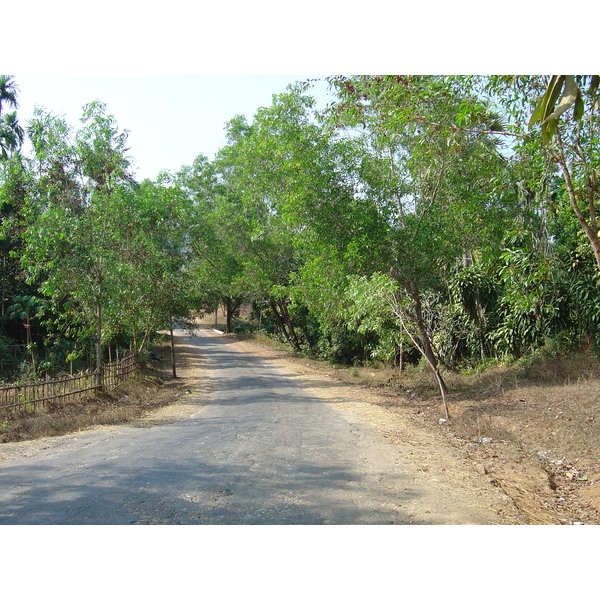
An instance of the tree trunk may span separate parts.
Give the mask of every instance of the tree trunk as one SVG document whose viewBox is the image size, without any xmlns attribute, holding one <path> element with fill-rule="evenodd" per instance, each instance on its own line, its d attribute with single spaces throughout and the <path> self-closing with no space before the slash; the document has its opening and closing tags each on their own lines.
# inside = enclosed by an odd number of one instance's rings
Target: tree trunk
<svg viewBox="0 0 600 600">
<path fill-rule="evenodd" d="M 281 309 L 281 313 L 284 320 L 288 328 L 289 333 L 292 340 L 294 349 L 297 351 L 301 351 L 301 346 L 298 339 L 296 334 L 295 329 L 290 319 L 285 300 L 281 300 L 279 303 Z"/>
<path fill-rule="evenodd" d="M 231 333 L 231 323 L 233 320 L 233 314 L 237 308 L 236 304 L 233 299 L 228 296 L 225 298 L 223 298 L 223 306 L 225 310 L 225 333 Z"/>
<path fill-rule="evenodd" d="M 274 299 L 269 299 L 269 303 L 274 314 L 277 323 L 279 328 L 282 332 L 290 345 L 297 351 L 301 350 L 300 349 L 297 338 L 295 339 L 292 337 L 286 326 L 286 322 L 280 313 L 278 309 L 277 304 Z"/>
<path fill-rule="evenodd" d="M 397 347 L 394 359 L 394 366 L 402 373 L 404 369 L 404 353 L 403 344 L 401 343 L 398 349 Z"/>
<path fill-rule="evenodd" d="M 229 305 L 227 306 L 226 327 L 226 333 L 231 333 L 232 331 L 232 319 L 233 317 L 231 309 Z"/>
<path fill-rule="evenodd" d="M 589 241 L 596 261 L 598 270 L 600 271 L 600 240 L 598 236 L 598 229 L 596 215 L 595 196 L 597 192 L 597 184 L 593 172 L 588 176 L 586 181 L 587 189 L 589 216 L 589 223 L 579 206 L 577 196 L 574 187 L 571 175 L 564 152 L 562 140 L 560 136 L 560 132 L 557 132 L 558 146 L 559 152 L 553 156 L 562 171 L 568 193 L 570 204 L 581 227 Z"/>
<path fill-rule="evenodd" d="M 98 303 L 96 307 L 96 337 L 95 342 L 96 366 L 95 385 L 102 390 L 102 383 L 103 379 L 102 374 L 102 348 L 101 344 L 102 338 L 102 316 L 101 307 Z"/>
<path fill-rule="evenodd" d="M 277 325 L 280 330 L 284 335 L 290 344 L 291 346 L 292 343 L 286 328 L 283 320 L 279 312 L 276 304 L 274 300 L 269 299 L 269 304 L 273 312 Z"/>
<path fill-rule="evenodd" d="M 176 367 L 176 361 L 175 348 L 173 328 L 173 322 L 171 318 L 170 323 L 170 333 L 171 351 L 172 371 L 173 379 L 177 378 Z"/>
<path fill-rule="evenodd" d="M 416 346 L 427 361 L 436 381 L 443 403 L 446 419 L 449 419 L 449 416 L 446 399 L 448 389 L 439 369 L 438 361 L 434 351 L 432 342 L 423 317 L 422 309 L 422 305 L 418 288 L 415 281 L 412 277 L 408 279 L 408 286 L 409 292 L 414 304 L 416 323 L 419 333 L 419 338 L 420 344 Z"/>
<path fill-rule="evenodd" d="M 31 356 L 31 360 L 34 373 L 37 372 L 35 354 L 35 350 L 33 342 L 32 334 L 31 327 L 32 329 L 31 320 L 28 312 L 27 311 L 25 326 L 26 330 L 26 335 L 27 347 L 29 351 Z"/>
<path fill-rule="evenodd" d="M 585 217 L 579 208 L 576 195 L 567 166 L 560 161 L 560 166 L 563 172 L 571 206 L 581 227 L 589 241 L 595 258 L 598 270 L 600 270 L 600 241 L 596 224 L 594 222 L 594 218 L 591 219 L 592 223 L 588 223 Z M 592 211 L 592 218 L 594 216 Z"/>
</svg>

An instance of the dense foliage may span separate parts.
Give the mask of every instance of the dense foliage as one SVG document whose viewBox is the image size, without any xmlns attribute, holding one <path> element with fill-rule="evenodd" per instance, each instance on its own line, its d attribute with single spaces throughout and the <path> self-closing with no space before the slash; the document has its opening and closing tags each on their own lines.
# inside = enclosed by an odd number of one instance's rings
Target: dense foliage
<svg viewBox="0 0 600 600">
<path fill-rule="evenodd" d="M 431 369 L 443 398 L 446 392 L 444 371 L 521 357 L 549 343 L 555 349 L 600 338 L 600 246 L 597 221 L 599 146 L 597 76 L 511 77 L 364 76 L 328 78 L 335 101 L 319 112 L 308 85 L 300 83 L 274 98 L 271 106 L 259 109 L 251 122 L 237 115 L 226 125 L 227 143 L 212 161 L 202 155 L 175 174 L 164 173 L 155 181 L 136 182 L 130 175 L 125 136 L 100 102 L 85 106 L 81 128 L 74 132 L 64 120 L 39 109 L 24 132 L 17 119 L 17 88 L 13 77 L 0 77 L 0 244 L 2 268 L 0 279 L 0 359 L 4 376 L 64 369 L 70 363 L 100 367 L 109 348 L 146 349 L 155 331 L 197 311 L 226 307 L 228 330 L 258 328 L 283 340 L 298 352 L 348 364 L 378 361 L 398 367 L 421 361 Z M 245 302 L 254 309 L 251 324 L 235 321 L 236 310 Z M 32 141 L 33 153 L 25 157 L 20 150 L 25 134 Z"/>
</svg>

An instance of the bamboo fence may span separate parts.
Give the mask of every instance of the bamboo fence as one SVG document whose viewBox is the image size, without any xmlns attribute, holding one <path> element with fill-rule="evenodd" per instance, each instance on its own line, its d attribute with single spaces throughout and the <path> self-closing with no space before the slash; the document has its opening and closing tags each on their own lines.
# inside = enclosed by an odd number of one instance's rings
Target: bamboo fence
<svg viewBox="0 0 600 600">
<path fill-rule="evenodd" d="M 0 386 L 0 411 L 19 410 L 31 410 L 51 400 L 62 401 L 67 398 L 75 399 L 95 390 L 101 389 L 108 391 L 114 389 L 121 383 L 130 377 L 138 368 L 137 356 L 129 355 L 122 359 L 104 365 L 102 369 L 101 385 L 97 385 L 96 372 L 80 374 L 73 376 L 66 374 L 58 378 L 34 383 L 27 383 L 16 385 Z"/>
</svg>

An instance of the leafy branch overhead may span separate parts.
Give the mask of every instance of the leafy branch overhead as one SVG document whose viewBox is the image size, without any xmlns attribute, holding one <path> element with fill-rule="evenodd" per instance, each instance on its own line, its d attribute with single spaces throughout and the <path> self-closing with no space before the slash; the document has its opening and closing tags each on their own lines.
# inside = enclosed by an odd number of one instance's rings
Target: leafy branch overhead
<svg viewBox="0 0 600 600">
<path fill-rule="evenodd" d="M 560 75 L 554 75 L 549 82 L 545 93 L 538 103 L 529 121 L 529 130 L 539 121 L 541 125 L 543 144 L 548 144 L 556 132 L 558 118 L 570 108 L 574 107 L 573 119 L 578 122 L 584 114 L 584 100 L 582 91 L 580 86 L 584 84 L 588 77 L 584 76 Z M 589 77 L 587 94 L 594 99 L 600 82 L 600 76 L 594 75 Z"/>
</svg>

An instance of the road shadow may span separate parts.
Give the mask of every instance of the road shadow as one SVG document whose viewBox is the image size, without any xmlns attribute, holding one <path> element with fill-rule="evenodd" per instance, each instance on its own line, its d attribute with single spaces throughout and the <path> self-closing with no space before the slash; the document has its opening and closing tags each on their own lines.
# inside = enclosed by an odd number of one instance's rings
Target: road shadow
<svg viewBox="0 0 600 600">
<path fill-rule="evenodd" d="M 58 467 L 38 462 L 5 469 L 0 474 L 0 485 L 4 491 L 12 490 L 0 503 L 0 525 L 61 525 L 197 524 L 226 525 L 421 524 L 436 523 L 417 519 L 401 510 L 399 504 L 415 498 L 415 492 L 406 490 L 401 499 L 394 492 L 381 490 L 359 508 L 344 492 L 361 477 L 355 472 L 340 467 L 316 465 L 308 461 L 296 467 L 292 476 L 278 476 L 277 470 L 285 467 L 282 460 L 276 461 L 269 476 L 249 469 L 247 464 L 209 462 L 198 458 L 175 461 L 163 458 L 154 460 L 154 464 L 125 469 L 117 464 L 94 464 L 89 475 L 82 476 L 80 472 L 64 473 Z M 389 487 L 405 486 L 409 483 L 404 476 L 397 476 L 398 481 L 388 481 Z M 399 507 L 393 510 L 381 508 L 387 504 Z M 189 422 L 178 426 L 190 428 Z"/>
</svg>

